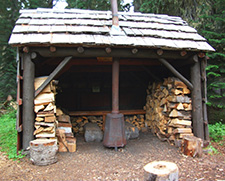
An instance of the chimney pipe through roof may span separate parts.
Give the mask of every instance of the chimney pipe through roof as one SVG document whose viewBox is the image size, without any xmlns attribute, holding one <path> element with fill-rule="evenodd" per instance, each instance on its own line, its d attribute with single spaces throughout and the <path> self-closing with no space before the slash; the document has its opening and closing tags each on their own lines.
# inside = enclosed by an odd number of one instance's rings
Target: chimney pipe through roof
<svg viewBox="0 0 225 181">
<path fill-rule="evenodd" d="M 111 0 L 111 4 L 112 14 L 112 25 L 119 26 L 118 11 L 118 7 L 117 0 Z"/>
</svg>

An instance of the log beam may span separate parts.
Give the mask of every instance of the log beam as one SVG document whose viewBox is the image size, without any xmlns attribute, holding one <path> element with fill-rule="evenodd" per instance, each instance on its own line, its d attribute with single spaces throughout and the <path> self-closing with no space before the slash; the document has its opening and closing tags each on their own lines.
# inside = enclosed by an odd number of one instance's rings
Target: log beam
<svg viewBox="0 0 225 181">
<path fill-rule="evenodd" d="M 35 97 L 37 97 L 44 88 L 54 79 L 57 75 L 65 66 L 70 60 L 72 57 L 71 55 L 70 57 L 66 57 L 56 68 L 48 77 L 43 83 L 35 92 Z"/>
<path fill-rule="evenodd" d="M 161 63 L 167 67 L 175 76 L 185 83 L 190 90 L 193 90 L 193 86 L 191 82 L 190 82 L 181 74 L 170 64 L 165 60 L 166 59 L 161 58 L 159 59 L 158 59 Z"/>
<path fill-rule="evenodd" d="M 22 136 L 23 134 L 23 139 L 22 146 L 24 150 L 28 148 L 29 147 L 29 143 L 34 137 L 33 138 L 34 124 L 34 82 L 35 70 L 35 66 L 31 59 L 30 53 L 24 53 L 23 56 L 23 101 L 23 112 L 22 116 L 23 124 L 23 131 Z"/>
<path fill-rule="evenodd" d="M 192 101 L 192 115 L 193 129 L 194 135 L 202 139 L 204 139 L 204 126 L 203 121 L 202 102 L 202 96 L 201 85 L 200 64 L 199 59 L 191 68 L 191 81 L 193 85 L 193 89 L 191 93 Z M 196 56 L 192 57 L 196 59 L 198 57 Z"/>
<path fill-rule="evenodd" d="M 138 49 L 137 53 L 133 54 L 132 49 L 133 48 L 111 48 L 111 51 L 106 52 L 106 48 L 84 48 L 84 52 L 83 53 L 79 53 L 76 47 L 57 47 L 56 51 L 55 52 L 51 52 L 48 47 L 33 47 L 29 50 L 39 53 L 41 56 L 46 57 L 65 57 L 69 56 L 78 57 L 107 57 L 128 58 L 148 58 L 157 59 L 159 56 L 156 50 L 142 49 Z M 162 55 L 160 56 L 161 58 L 170 59 L 178 59 L 183 60 L 187 59 L 193 55 L 194 55 L 194 52 L 187 52 L 186 56 L 181 56 L 180 51 L 172 51 L 174 52 L 164 50 Z"/>
</svg>

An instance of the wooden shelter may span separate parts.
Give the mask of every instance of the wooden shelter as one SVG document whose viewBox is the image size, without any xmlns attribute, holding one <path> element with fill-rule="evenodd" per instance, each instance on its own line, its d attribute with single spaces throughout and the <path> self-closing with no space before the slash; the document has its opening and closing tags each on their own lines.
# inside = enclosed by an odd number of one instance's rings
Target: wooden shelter
<svg viewBox="0 0 225 181">
<path fill-rule="evenodd" d="M 34 99 L 52 79 L 59 79 L 63 91 L 57 95 L 57 104 L 69 110 L 71 114 L 75 115 L 84 114 L 82 115 L 100 114 L 105 115 L 105 112 L 110 111 L 113 107 L 111 106 L 115 99 L 111 99 L 113 85 L 111 85 L 112 73 L 112 66 L 116 61 L 120 75 L 120 83 L 119 87 L 120 95 L 115 96 L 120 98 L 120 103 L 114 103 L 114 109 L 119 111 L 119 105 L 121 112 L 143 111 L 146 100 L 146 91 L 149 81 L 156 81 L 174 75 L 184 82 L 191 91 L 192 95 L 192 103 L 193 109 L 192 113 L 193 131 L 196 136 L 206 140 L 208 139 L 208 134 L 206 104 L 206 74 L 205 76 L 206 59 L 205 52 L 214 50 L 206 41 L 206 39 L 199 35 L 195 29 L 191 27 L 179 17 L 163 15 L 123 12 L 118 12 L 119 26 L 112 27 L 112 15 L 111 11 L 101 11 L 70 9 L 59 10 L 51 9 L 20 10 L 21 15 L 17 21 L 9 41 L 10 45 L 17 47 L 18 51 L 17 61 L 18 67 L 18 74 L 17 78 L 18 88 L 18 93 L 17 98 L 19 107 L 17 120 L 18 140 L 18 148 L 28 148 L 29 142 L 33 139 L 34 123 Z M 34 91 L 34 77 L 47 76 L 49 77 L 38 90 Z"/>
</svg>

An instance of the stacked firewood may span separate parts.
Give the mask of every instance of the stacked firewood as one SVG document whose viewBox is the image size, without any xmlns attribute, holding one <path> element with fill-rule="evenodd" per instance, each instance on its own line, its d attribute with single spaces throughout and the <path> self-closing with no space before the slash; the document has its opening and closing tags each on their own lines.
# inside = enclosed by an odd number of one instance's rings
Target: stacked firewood
<svg viewBox="0 0 225 181">
<path fill-rule="evenodd" d="M 76 139 L 73 134 L 72 129 L 72 125 L 70 120 L 70 116 L 63 113 L 63 112 L 61 109 L 57 108 L 56 113 L 58 122 L 57 127 L 57 132 L 56 134 L 58 139 L 59 147 L 59 152 L 75 152 L 76 150 Z"/>
<path fill-rule="evenodd" d="M 141 130 L 143 131 L 146 126 L 145 124 L 145 120 L 144 115 L 136 115 L 130 116 L 130 115 L 128 116 L 124 116 L 124 120 L 127 122 L 131 123 L 132 124 L 136 127 L 137 127 L 139 131 Z"/>
<path fill-rule="evenodd" d="M 154 83 L 148 86 L 147 93 L 147 98 L 146 105 L 144 108 L 146 111 L 146 121 L 147 125 L 151 128 L 152 132 L 156 134 L 161 140 L 166 140 L 170 142 L 176 142 L 181 140 L 184 136 L 189 135 L 193 135 L 191 127 L 192 122 L 191 121 L 191 113 L 192 107 L 190 95 L 190 91 L 184 83 L 178 79 L 173 77 L 165 78 L 164 82 Z"/>
<path fill-rule="evenodd" d="M 101 116 L 75 116 L 77 117 L 73 117 L 72 120 L 73 132 L 76 133 L 83 134 L 84 132 L 84 126 L 88 123 L 97 123 L 99 127 L 100 127 L 102 131 L 103 129 L 103 117 Z"/>
<path fill-rule="evenodd" d="M 35 106 L 34 107 L 34 112 L 36 113 L 35 124 L 35 130 L 33 134 L 34 134 L 36 138 L 55 138 L 56 118 L 55 114 L 56 112 L 55 100 L 56 88 L 56 81 L 52 80 L 49 84 L 35 99 L 34 102 Z M 35 78 L 35 90 L 37 90 L 40 86 L 46 79 L 46 77 Z"/>
<path fill-rule="evenodd" d="M 72 123 L 73 128 L 73 132 L 76 133 L 83 134 L 84 132 L 84 126 L 88 123 L 97 123 L 100 128 L 104 131 L 103 120 L 103 116 L 75 116 L 77 117 L 72 117 L 71 121 Z M 138 129 L 144 131 L 145 126 L 146 128 L 144 115 L 127 115 L 123 117 L 125 121 L 130 123 L 137 127 Z"/>
</svg>

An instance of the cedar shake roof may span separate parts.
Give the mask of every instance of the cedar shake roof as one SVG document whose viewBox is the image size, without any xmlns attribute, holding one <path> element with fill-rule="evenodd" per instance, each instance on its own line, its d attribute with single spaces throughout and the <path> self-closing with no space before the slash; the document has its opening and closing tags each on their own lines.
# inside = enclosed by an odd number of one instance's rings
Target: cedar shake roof
<svg viewBox="0 0 225 181">
<path fill-rule="evenodd" d="M 112 26 L 112 18 L 111 11 L 95 11 L 91 10 L 69 9 L 60 10 L 37 8 L 39 9 L 22 10 L 20 11 L 21 15 L 17 21 L 10 38 L 9 43 L 14 46 L 48 46 L 52 45 L 57 46 L 71 46 L 104 47 L 121 47 L 154 48 L 159 48 L 169 50 L 207 51 L 215 51 L 207 42 L 206 39 L 199 35 L 196 30 L 188 25 L 187 22 L 178 17 L 165 15 L 146 14 L 135 12 L 119 12 L 119 35 L 114 35 L 111 30 Z"/>
</svg>

